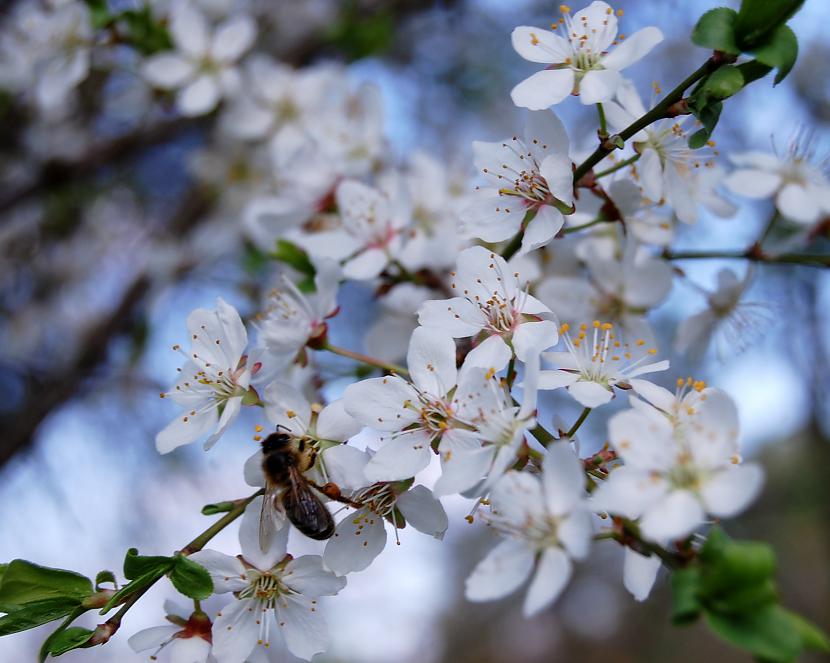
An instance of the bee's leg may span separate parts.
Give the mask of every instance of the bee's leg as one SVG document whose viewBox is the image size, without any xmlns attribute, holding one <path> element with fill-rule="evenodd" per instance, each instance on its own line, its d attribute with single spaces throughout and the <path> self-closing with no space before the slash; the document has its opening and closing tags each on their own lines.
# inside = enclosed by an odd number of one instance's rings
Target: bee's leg
<svg viewBox="0 0 830 663">
<path fill-rule="evenodd" d="M 336 483 L 329 482 L 321 486 L 308 479 L 308 483 L 317 490 L 330 499 L 342 503 L 347 504 L 356 508 L 361 505 L 342 495 L 340 487 Z"/>
</svg>

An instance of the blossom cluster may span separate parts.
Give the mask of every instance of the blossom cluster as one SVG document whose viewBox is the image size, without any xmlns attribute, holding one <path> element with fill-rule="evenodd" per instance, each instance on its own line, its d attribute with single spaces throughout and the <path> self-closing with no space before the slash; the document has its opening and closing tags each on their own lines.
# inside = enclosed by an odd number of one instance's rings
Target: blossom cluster
<svg viewBox="0 0 830 663">
<path fill-rule="evenodd" d="M 163 396 L 181 409 L 155 439 L 160 454 L 200 440 L 211 449 L 248 407 L 259 419 L 255 441 L 284 435 L 296 454 L 293 478 L 334 511 L 335 525 L 316 555 L 291 556 L 289 534 L 301 536 L 283 495 L 296 488 L 267 475 L 267 448 L 257 449 L 243 468 L 246 481 L 261 491 L 241 517 L 239 556 L 207 549 L 190 556 L 208 570 L 224 607 L 206 623 L 190 617 L 132 636 L 135 650 L 167 649 L 172 660 L 259 661 L 272 643 L 282 641 L 292 655 L 309 660 L 329 644 L 319 599 L 342 591 L 350 574 L 366 569 L 404 525 L 441 540 L 450 524 L 440 498 L 460 494 L 475 505 L 468 521 L 487 523 L 499 540 L 465 581 L 469 601 L 499 600 L 527 583 L 523 612 L 530 617 L 554 602 L 601 533 L 635 529 L 643 545 L 626 547 L 622 582 L 638 601 L 647 598 L 662 563 L 649 549 L 687 541 L 714 519 L 733 517 L 751 505 L 764 480 L 759 465 L 741 460 L 737 409 L 729 394 L 690 377 L 677 379 L 674 392 L 656 384 L 671 367 L 648 318 L 668 298 L 677 277 L 669 256 L 680 224 L 695 224 L 704 210 L 725 218 L 736 212 L 729 194 L 773 199 L 780 222 L 805 236 L 830 213 L 830 180 L 798 144 L 785 154 L 746 152 L 720 164 L 715 143 L 689 148 L 690 116 L 664 117 L 638 131 L 575 183 L 584 137 L 570 135 L 551 106 L 577 101 L 601 107 L 602 133 L 622 132 L 651 108 L 623 72 L 657 48 L 664 37 L 657 27 L 644 27 L 625 39 L 617 32 L 621 13 L 599 0 L 574 13 L 566 5 L 551 29 L 519 25 L 511 36 L 517 55 L 546 67 L 515 86 L 510 98 L 527 111 L 524 127 L 502 140 L 473 143 L 474 180 L 424 152 L 401 164 L 389 156 L 378 90 L 351 83 L 343 67 L 331 63 L 295 69 L 257 50 L 257 16 L 245 11 L 218 11 L 197 0 L 173 0 L 153 8 L 169 30 L 170 44 L 132 64 L 141 80 L 183 118 L 217 113 L 214 141 L 190 165 L 195 176 L 221 191 L 215 219 L 234 228 L 234 237 L 287 262 L 246 325 L 236 308 L 219 298 L 214 309 L 197 309 L 187 317 L 188 344 L 173 348 L 185 357 L 176 382 Z M 56 117 L 78 95 L 102 48 L 86 3 L 77 0 L 18 6 L 0 40 L 0 84 L 25 95 L 39 112 Z M 700 356 L 715 335 L 766 319 L 764 307 L 742 300 L 752 275 L 723 270 L 704 310 L 679 323 L 675 348 Z M 330 320 L 352 315 L 341 289 L 349 282 L 374 290 L 378 313 L 364 340 L 369 356 L 333 345 Z M 331 352 L 365 363 L 364 380 L 324 385 L 318 379 Z M 576 437 L 584 417 L 598 408 L 609 413 L 606 438 L 597 443 Z M 573 401 L 583 414 L 572 427 L 556 425 L 550 404 Z M 24 82 L 37 71 L 38 84 L 32 92 Z"/>
</svg>

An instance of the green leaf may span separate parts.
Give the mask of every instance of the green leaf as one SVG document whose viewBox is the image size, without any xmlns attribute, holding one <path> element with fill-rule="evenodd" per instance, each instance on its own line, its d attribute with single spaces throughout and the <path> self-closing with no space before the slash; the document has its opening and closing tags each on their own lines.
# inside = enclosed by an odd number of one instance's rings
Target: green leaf
<svg viewBox="0 0 830 663">
<path fill-rule="evenodd" d="M 205 505 L 201 510 L 202 515 L 209 516 L 231 511 L 236 505 L 234 502 L 230 501 L 210 504 Z"/>
<path fill-rule="evenodd" d="M 703 574 L 702 590 L 706 596 L 724 595 L 748 586 L 759 585 L 770 579 L 774 573 L 776 561 L 773 550 L 767 544 L 752 542 L 738 542 L 730 541 L 722 546 L 719 556 L 715 559 L 709 559 Z"/>
<path fill-rule="evenodd" d="M 213 592 L 213 582 L 207 570 L 202 566 L 182 555 L 176 557 L 175 563 L 170 578 L 173 584 L 179 592 L 190 598 L 201 600 L 208 598 Z"/>
<path fill-rule="evenodd" d="M 112 571 L 106 570 L 102 570 L 96 575 L 95 582 L 95 586 L 96 590 L 99 589 L 100 585 L 104 583 L 112 583 L 115 587 L 116 583 L 117 585 L 115 576 Z"/>
<path fill-rule="evenodd" d="M 769 605 L 751 613 L 737 616 L 706 612 L 707 623 L 717 635 L 726 641 L 748 651 L 757 657 L 767 661 L 784 663 L 794 660 L 803 649 L 802 638 L 798 629 L 790 618 L 789 613 L 777 605 Z"/>
<path fill-rule="evenodd" d="M 171 49 L 173 45 L 170 35 L 166 28 L 155 19 L 149 5 L 145 5 L 141 10 L 129 10 L 122 12 L 119 16 L 123 23 L 130 42 L 135 48 L 145 55 L 153 54 L 159 51 Z"/>
<path fill-rule="evenodd" d="M 735 55 L 741 52 L 736 43 L 734 31 L 738 13 L 732 9 L 723 7 L 710 10 L 703 14 L 693 29 L 691 37 L 692 42 L 699 46 Z"/>
<path fill-rule="evenodd" d="M 161 567 L 157 567 L 136 578 L 116 592 L 102 608 L 99 613 L 103 615 L 117 605 L 121 603 L 128 597 L 135 592 L 143 589 L 151 585 L 164 575 L 166 571 Z"/>
<path fill-rule="evenodd" d="M 692 149 L 699 149 L 705 145 L 710 138 L 709 132 L 703 127 L 689 137 L 688 146 Z"/>
<path fill-rule="evenodd" d="M 132 580 L 155 572 L 161 575 L 165 573 L 171 569 L 175 562 L 175 558 L 166 556 L 144 556 L 138 555 L 138 549 L 132 548 L 127 551 L 125 557 L 123 570 L 126 578 Z"/>
<path fill-rule="evenodd" d="M 793 623 L 794 628 L 798 631 L 805 649 L 830 653 L 830 637 L 815 625 L 799 615 L 791 611 L 785 610 Z"/>
<path fill-rule="evenodd" d="M 699 597 L 701 575 L 699 569 L 692 567 L 675 571 L 671 577 L 672 599 L 672 623 L 677 624 L 682 624 L 694 621 L 703 609 Z"/>
<path fill-rule="evenodd" d="M 780 83 L 787 75 L 795 64 L 798 54 L 798 42 L 795 34 L 787 25 L 781 25 L 772 35 L 771 39 L 763 46 L 752 52 L 760 63 L 777 69 L 774 85 Z"/>
<path fill-rule="evenodd" d="M 768 42 L 772 36 L 773 32 L 784 25 L 800 8 L 805 0 L 743 0 L 735 21 L 734 28 L 736 40 L 742 51 L 750 51 Z"/>
<path fill-rule="evenodd" d="M 747 85 L 767 75 L 773 68 L 758 62 L 756 59 L 751 61 L 739 64 L 737 67 L 742 73 L 746 85 Z"/>
<path fill-rule="evenodd" d="M 91 22 L 94 29 L 98 30 L 109 24 L 113 19 L 113 17 L 109 10 L 107 0 L 85 0 L 86 3 L 90 10 Z"/>
<path fill-rule="evenodd" d="M 6 635 L 35 627 L 66 616 L 78 608 L 79 600 L 69 597 L 58 597 L 32 601 L 12 611 L 0 618 L 0 636 Z"/>
<path fill-rule="evenodd" d="M 301 273 L 313 277 L 316 271 L 307 254 L 303 249 L 288 240 L 281 239 L 276 242 L 276 250 L 270 254 L 272 258 L 284 263 L 290 266 Z"/>
<path fill-rule="evenodd" d="M 94 631 L 80 627 L 70 627 L 65 629 L 56 631 L 47 640 L 41 650 L 41 663 L 45 658 L 46 655 L 59 656 L 69 651 L 83 646 L 87 643 L 94 633 Z"/>
<path fill-rule="evenodd" d="M 778 602 L 778 594 L 775 584 L 770 578 L 763 581 L 743 586 L 733 587 L 717 596 L 705 596 L 706 607 L 712 611 L 724 614 L 744 614 L 755 610 L 764 605 Z"/>
<path fill-rule="evenodd" d="M 727 65 L 719 68 L 708 77 L 703 86 L 702 91 L 709 99 L 722 100 L 734 95 L 744 87 L 745 82 L 741 71 L 735 66 Z"/>
<path fill-rule="evenodd" d="M 83 575 L 70 571 L 40 566 L 18 558 L 7 565 L 0 584 L 0 611 L 9 612 L 29 603 L 52 598 L 74 598 L 76 603 L 93 593 L 94 589 L 91 581 Z"/>
</svg>

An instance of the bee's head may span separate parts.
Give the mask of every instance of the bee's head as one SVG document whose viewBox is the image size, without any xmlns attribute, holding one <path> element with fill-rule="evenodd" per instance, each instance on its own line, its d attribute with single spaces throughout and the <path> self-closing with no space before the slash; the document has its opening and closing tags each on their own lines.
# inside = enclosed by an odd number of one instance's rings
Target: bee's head
<svg viewBox="0 0 830 663">
<path fill-rule="evenodd" d="M 292 437 L 288 434 L 284 432 L 276 432 L 267 436 L 262 442 L 262 449 L 264 453 L 268 453 L 285 449 L 292 443 Z"/>
</svg>

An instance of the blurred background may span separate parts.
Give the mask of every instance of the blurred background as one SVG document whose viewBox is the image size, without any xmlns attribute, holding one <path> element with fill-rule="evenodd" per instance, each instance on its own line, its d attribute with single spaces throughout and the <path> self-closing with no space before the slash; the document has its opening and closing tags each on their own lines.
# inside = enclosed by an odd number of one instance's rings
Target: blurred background
<svg viewBox="0 0 830 663">
<path fill-rule="evenodd" d="M 125 549 L 133 545 L 146 554 L 170 554 L 211 522 L 198 513 L 203 504 L 247 495 L 240 466 L 255 448 L 250 436 L 255 420 L 243 418 L 209 455 L 194 444 L 163 457 L 155 453 L 154 435 L 175 413 L 158 395 L 172 384 L 178 360 L 169 347 L 185 339 L 187 313 L 222 296 L 250 316 L 274 275 L 245 240 L 238 215 L 189 166 L 214 138 L 218 114 L 188 120 L 155 110 L 153 92 L 126 70 L 106 75 L 102 70 L 86 80 L 73 113 L 56 119 L 33 115 L 10 94 L 0 95 L 0 430 L 0 560 L 26 559 L 91 575 L 104 568 L 119 572 Z M 532 621 L 522 619 L 516 600 L 480 605 L 463 601 L 463 580 L 494 540 L 490 533 L 463 520 L 471 504 L 460 498 L 445 500 L 451 526 L 443 544 L 406 529 L 367 571 L 350 576 L 346 590 L 325 605 L 332 635 L 331 651 L 314 660 L 344 663 L 554 661 L 748 661 L 699 626 L 677 629 L 668 622 L 668 583 L 659 580 L 651 600 L 639 605 L 621 587 L 621 552 L 612 544 L 598 545 L 556 606 Z M 671 338 L 678 321 L 703 309 L 706 300 L 688 281 L 710 289 L 724 263 L 743 274 L 746 264 L 709 260 L 682 263 L 686 276 L 652 318 L 673 369 L 656 380 L 670 386 L 676 376 L 691 374 L 728 391 L 739 405 L 746 454 L 765 465 L 769 479 L 762 498 L 747 514 L 726 525 L 732 536 L 767 540 L 777 549 L 784 602 L 827 630 L 830 626 L 830 333 L 830 275 L 814 268 L 771 265 L 758 268 L 748 298 L 768 305 L 767 323 L 740 353 L 735 342 L 695 363 L 671 353 Z M 296 67 L 328 61 L 346 62 L 353 82 L 372 82 L 381 92 L 391 162 L 421 148 L 472 176 L 470 140 L 498 140 L 521 129 L 523 118 L 508 97 L 512 86 L 537 68 L 513 53 L 509 33 L 518 24 L 545 26 L 559 17 L 558 4 L 528 0 L 368 1 L 284 0 L 261 8 L 259 47 Z M 819 156 L 830 154 L 830 45 L 826 37 L 830 6 L 822 0 L 808 0 L 791 23 L 802 49 L 793 73 L 777 89 L 765 78 L 729 101 L 715 136 L 720 152 L 780 148 L 801 132 Z M 701 13 L 718 3 L 700 0 L 628 0 L 614 4 L 624 10 L 620 28 L 628 35 L 646 24 L 659 26 L 667 38 L 651 56 L 627 71 L 644 91 L 656 80 L 667 91 L 705 60 L 708 53 L 691 45 L 688 34 Z M 742 249 L 755 240 L 771 208 L 735 199 L 742 209 L 728 221 L 705 215 L 696 226 L 682 227 L 677 246 L 686 249 Z M 68 653 L 66 661 L 140 661 L 125 644 L 128 634 L 160 622 L 162 600 L 175 592 L 161 583 L 132 610 L 118 637 L 105 647 Z M 371 290 L 355 286 L 342 292 L 342 310 L 361 312 L 333 326 L 334 342 L 357 350 L 376 313 Z M 556 108 L 579 151 L 594 143 L 595 116 L 572 98 Z M 0 661 L 32 661 L 47 631 L 42 628 L 0 639 Z M 602 445 L 605 419 L 615 406 L 589 420 L 580 435 L 590 447 Z M 546 403 L 568 422 L 579 412 L 565 400 Z M 237 553 L 233 527 L 214 542 L 216 549 Z M 344 379 L 353 364 L 330 361 L 325 370 Z M 308 540 L 296 540 L 291 552 L 317 551 Z M 0 22 L 9 19 L 14 1 L 0 6 Z"/>
</svg>

